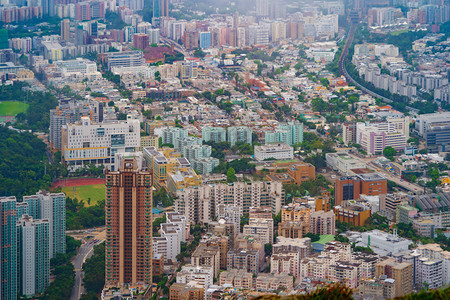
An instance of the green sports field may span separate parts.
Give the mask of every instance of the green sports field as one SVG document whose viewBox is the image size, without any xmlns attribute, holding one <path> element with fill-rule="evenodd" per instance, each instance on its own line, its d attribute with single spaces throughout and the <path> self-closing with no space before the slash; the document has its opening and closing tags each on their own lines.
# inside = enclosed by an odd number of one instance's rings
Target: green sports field
<svg viewBox="0 0 450 300">
<path fill-rule="evenodd" d="M 79 200 L 83 200 L 86 206 L 90 206 L 94 205 L 99 201 L 105 199 L 105 184 L 96 184 L 98 185 L 93 185 L 77 186 L 75 190 L 75 197 Z M 74 187 L 63 187 L 61 191 L 69 197 L 74 198 Z M 90 197 L 90 202 L 88 201 Z"/>
<path fill-rule="evenodd" d="M 319 241 L 313 242 L 313 244 L 316 243 L 325 244 L 334 240 L 334 235 L 320 235 L 320 239 Z"/>
<path fill-rule="evenodd" d="M 23 102 L 13 101 L 0 101 L 0 116 L 15 116 L 19 113 L 23 112 L 27 110 L 29 105 L 27 104 L 24 106 Z"/>
</svg>

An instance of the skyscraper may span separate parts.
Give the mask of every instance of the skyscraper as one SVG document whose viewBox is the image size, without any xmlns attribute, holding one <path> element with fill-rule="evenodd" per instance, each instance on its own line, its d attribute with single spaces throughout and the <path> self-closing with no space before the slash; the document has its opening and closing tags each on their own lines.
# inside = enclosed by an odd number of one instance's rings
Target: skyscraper
<svg viewBox="0 0 450 300">
<path fill-rule="evenodd" d="M 163 17 L 168 17 L 169 15 L 169 0 L 159 0 L 161 1 L 160 8 L 160 16 Z"/>
<path fill-rule="evenodd" d="M 114 286 L 127 284 L 133 286 L 139 283 L 152 284 L 152 173 L 142 170 L 142 162 L 135 157 L 117 154 L 116 157 L 121 163 L 117 172 L 106 171 L 106 225 L 107 229 L 106 246 L 106 263 L 105 278 L 106 286 Z"/>
<path fill-rule="evenodd" d="M 35 219 L 47 219 L 49 222 L 49 235 L 50 233 L 49 242 L 50 259 L 54 257 L 56 253 L 66 253 L 66 240 L 65 231 L 66 227 L 65 223 L 66 219 L 66 197 L 64 193 L 49 193 L 45 191 L 41 191 L 34 196 L 23 196 L 23 202 L 28 203 L 29 215 Z"/>
<path fill-rule="evenodd" d="M 267 17 L 269 14 L 269 1 L 267 0 L 256 0 L 256 15 L 262 17 Z"/>
<path fill-rule="evenodd" d="M 169 0 L 153 0 L 153 18 L 168 17 L 169 15 Z"/>
<path fill-rule="evenodd" d="M 160 11 L 162 10 L 160 8 L 161 4 L 161 0 L 153 0 L 153 18 L 159 18 L 161 15 Z"/>
<path fill-rule="evenodd" d="M 42 5 L 43 15 L 54 16 L 55 14 L 55 1 L 53 0 L 42 0 Z"/>
<path fill-rule="evenodd" d="M 23 215 L 17 224 L 18 244 L 18 258 L 19 262 L 18 267 L 18 283 L 21 295 L 32 296 L 38 293 L 42 293 L 48 287 L 50 278 L 49 233 L 49 222 L 45 219 L 34 220 L 32 216 Z"/>
<path fill-rule="evenodd" d="M 70 20 L 68 19 L 63 19 L 60 24 L 61 28 L 61 38 L 66 41 L 70 41 Z"/>
<path fill-rule="evenodd" d="M 0 232 L 1 236 L 0 243 L 0 273 L 1 281 L 0 300 L 13 300 L 17 299 L 18 290 L 17 285 L 17 233 L 16 224 L 17 220 L 16 211 L 16 197 L 4 197 L 0 199 Z"/>
</svg>

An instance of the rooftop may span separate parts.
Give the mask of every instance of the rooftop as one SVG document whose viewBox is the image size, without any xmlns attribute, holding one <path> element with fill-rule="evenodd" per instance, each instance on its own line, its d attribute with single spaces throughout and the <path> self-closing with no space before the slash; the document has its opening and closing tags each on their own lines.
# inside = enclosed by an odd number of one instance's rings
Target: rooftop
<svg viewBox="0 0 450 300">
<path fill-rule="evenodd" d="M 385 178 L 378 173 L 365 173 L 363 174 L 358 174 L 357 176 L 361 179 L 365 181 L 375 181 L 386 180 Z"/>
</svg>

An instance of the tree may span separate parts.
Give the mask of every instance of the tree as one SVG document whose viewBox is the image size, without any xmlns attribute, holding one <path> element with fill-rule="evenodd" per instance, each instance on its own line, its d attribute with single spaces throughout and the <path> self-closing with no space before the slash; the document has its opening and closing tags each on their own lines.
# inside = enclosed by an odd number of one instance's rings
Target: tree
<svg viewBox="0 0 450 300">
<path fill-rule="evenodd" d="M 407 142 L 417 146 L 419 145 L 419 140 L 416 138 L 412 137 L 408 139 Z"/>
<path fill-rule="evenodd" d="M 272 245 L 271 243 L 267 243 L 264 245 L 265 255 L 266 257 L 270 257 L 272 254 Z"/>
<path fill-rule="evenodd" d="M 320 235 L 318 234 L 308 233 L 303 237 L 307 237 L 311 238 L 311 242 L 315 242 L 320 240 Z"/>
<path fill-rule="evenodd" d="M 345 236 L 339 234 L 335 236 L 334 239 L 336 241 L 338 241 L 344 243 L 350 243 L 350 242 L 348 237 L 343 237 Z"/>
<path fill-rule="evenodd" d="M 389 146 L 387 147 L 383 150 L 383 154 L 384 156 L 392 161 L 394 161 L 394 157 L 395 157 L 397 153 L 395 149 L 393 147 Z"/>
<path fill-rule="evenodd" d="M 194 56 L 198 58 L 203 58 L 207 55 L 206 54 L 202 49 L 198 48 L 197 47 L 194 51 Z"/>
<path fill-rule="evenodd" d="M 236 172 L 234 171 L 236 170 L 231 167 L 230 167 L 227 172 L 226 174 L 227 178 L 227 182 L 230 183 L 237 181 L 237 178 L 235 174 Z"/>
<path fill-rule="evenodd" d="M 327 102 L 320 98 L 316 98 L 311 101 L 311 104 L 314 111 L 323 112 L 327 111 L 329 110 L 329 106 Z"/>
<path fill-rule="evenodd" d="M 112 100 L 108 102 L 108 106 L 111 107 L 113 107 L 115 105 L 114 100 L 113 102 Z"/>
<path fill-rule="evenodd" d="M 328 88 L 330 83 L 328 79 L 326 78 L 320 78 L 320 80 L 319 80 L 322 85 Z"/>
<path fill-rule="evenodd" d="M 159 71 L 156 71 L 155 74 L 155 80 L 159 82 L 161 81 L 161 75 Z"/>
<path fill-rule="evenodd" d="M 94 252 L 93 256 L 87 259 L 83 266 L 85 273 L 83 280 L 84 285 L 87 291 L 92 293 L 97 294 L 101 292 L 104 286 L 105 282 L 105 244 L 104 242 L 94 247 Z"/>
</svg>

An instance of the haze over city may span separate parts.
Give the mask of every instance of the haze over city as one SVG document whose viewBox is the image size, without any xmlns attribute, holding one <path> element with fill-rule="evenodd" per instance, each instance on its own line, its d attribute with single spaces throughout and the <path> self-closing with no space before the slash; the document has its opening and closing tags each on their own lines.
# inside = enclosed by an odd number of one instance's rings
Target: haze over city
<svg viewBox="0 0 450 300">
<path fill-rule="evenodd" d="M 101 300 L 131 299 L 194 300 L 271 298 L 410 299 L 448 299 L 450 279 L 450 67 L 450 0 L 0 0 L 0 299 Z"/>
</svg>

